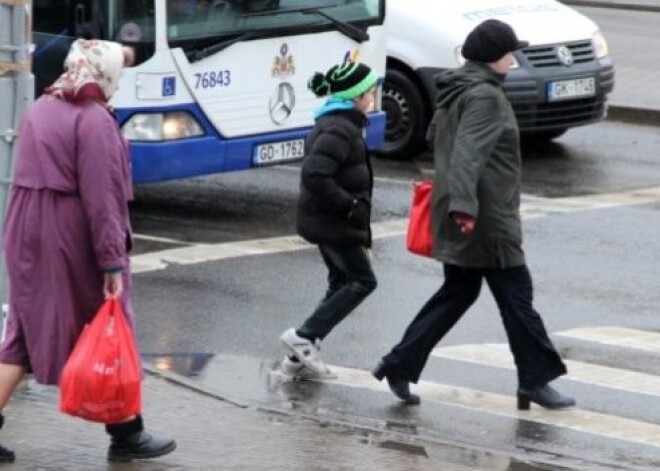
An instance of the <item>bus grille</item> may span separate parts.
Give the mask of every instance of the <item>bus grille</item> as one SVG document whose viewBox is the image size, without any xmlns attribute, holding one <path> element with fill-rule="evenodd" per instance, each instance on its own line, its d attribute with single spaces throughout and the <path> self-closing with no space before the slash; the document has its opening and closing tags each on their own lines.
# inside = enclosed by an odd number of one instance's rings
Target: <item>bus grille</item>
<svg viewBox="0 0 660 471">
<path fill-rule="evenodd" d="M 553 45 L 529 47 L 522 50 L 527 59 L 533 66 L 538 68 L 559 66 L 563 65 L 559 60 L 556 51 L 557 47 L 564 45 L 562 43 Z M 592 42 L 590 41 L 573 42 L 565 45 L 572 53 L 574 59 L 574 63 L 583 63 L 591 61 L 595 59 Z"/>
</svg>

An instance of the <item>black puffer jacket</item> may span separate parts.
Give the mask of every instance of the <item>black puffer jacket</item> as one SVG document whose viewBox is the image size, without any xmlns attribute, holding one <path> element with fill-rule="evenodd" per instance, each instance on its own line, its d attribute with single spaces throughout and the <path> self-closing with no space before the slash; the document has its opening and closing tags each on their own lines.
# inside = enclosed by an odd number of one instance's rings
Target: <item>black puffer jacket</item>
<svg viewBox="0 0 660 471">
<path fill-rule="evenodd" d="M 366 124 L 366 117 L 358 111 L 349 111 L 338 111 L 319 117 L 314 128 L 306 140 L 305 153 L 301 174 L 300 194 L 298 207 L 297 230 L 302 237 L 311 243 L 338 244 L 359 244 L 367 247 L 371 246 L 370 212 L 373 183 L 373 174 L 369 156 L 362 134 Z M 362 211 L 355 211 L 355 201 L 359 201 Z M 355 217 L 359 212 L 362 217 Z"/>
</svg>

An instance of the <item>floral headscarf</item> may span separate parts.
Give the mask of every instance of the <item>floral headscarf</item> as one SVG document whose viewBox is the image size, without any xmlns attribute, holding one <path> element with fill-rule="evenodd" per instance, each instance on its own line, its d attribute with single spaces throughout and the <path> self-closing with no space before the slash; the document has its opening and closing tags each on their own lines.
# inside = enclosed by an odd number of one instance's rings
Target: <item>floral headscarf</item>
<svg viewBox="0 0 660 471">
<path fill-rule="evenodd" d="M 104 102 L 109 101 L 117 89 L 124 64 L 124 54 L 121 45 L 115 42 L 100 40 L 93 40 L 77 39 L 72 44 L 64 63 L 65 72 L 44 92 L 73 102 L 79 102 L 89 99 L 96 99 Z"/>
</svg>

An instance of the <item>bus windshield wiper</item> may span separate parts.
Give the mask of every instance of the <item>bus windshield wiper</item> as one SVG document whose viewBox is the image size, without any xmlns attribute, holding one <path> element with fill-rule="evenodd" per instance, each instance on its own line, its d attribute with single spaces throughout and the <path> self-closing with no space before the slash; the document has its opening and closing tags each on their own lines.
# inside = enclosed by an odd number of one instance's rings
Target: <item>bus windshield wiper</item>
<svg viewBox="0 0 660 471">
<path fill-rule="evenodd" d="M 340 20 L 322 11 L 318 8 L 313 8 L 311 9 L 301 9 L 301 13 L 306 14 L 304 15 L 316 14 L 329 20 L 334 25 L 335 25 L 338 31 L 357 42 L 361 43 L 369 39 L 369 34 L 357 27 L 349 23 Z"/>
<path fill-rule="evenodd" d="M 338 19 L 321 10 L 320 8 L 299 8 L 297 9 L 267 10 L 269 11 L 241 15 L 247 17 L 276 15 L 290 13 L 301 13 L 305 15 L 318 15 L 330 21 L 336 28 L 341 33 L 357 42 L 361 43 L 369 39 L 369 34 L 357 27 L 351 24 Z"/>
<path fill-rule="evenodd" d="M 301 13 L 305 15 L 319 15 L 328 20 L 335 26 L 338 31 L 357 42 L 361 43 L 369 39 L 369 35 L 361 29 L 349 23 L 340 20 L 322 11 L 318 8 L 300 8 L 298 9 L 292 9 L 272 10 L 242 15 L 242 17 L 247 17 L 264 16 L 291 13 Z M 207 47 L 187 53 L 189 60 L 193 62 L 201 60 L 225 49 L 236 43 L 252 39 L 272 35 L 272 30 L 265 29 L 258 31 L 254 30 L 245 32 L 229 38 Z"/>
<path fill-rule="evenodd" d="M 262 36 L 265 33 L 254 31 L 247 31 L 245 32 L 209 46 L 198 50 L 194 50 L 187 54 L 190 61 L 195 62 L 201 60 L 225 49 L 236 43 Z"/>
</svg>

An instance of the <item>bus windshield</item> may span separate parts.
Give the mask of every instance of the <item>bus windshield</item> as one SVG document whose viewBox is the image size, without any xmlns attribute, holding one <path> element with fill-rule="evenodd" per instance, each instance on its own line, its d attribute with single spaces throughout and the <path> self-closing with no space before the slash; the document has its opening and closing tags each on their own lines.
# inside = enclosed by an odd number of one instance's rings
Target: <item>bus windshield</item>
<svg viewBox="0 0 660 471">
<path fill-rule="evenodd" d="M 210 36 L 225 36 L 241 34 L 246 31 L 261 31 L 303 28 L 310 27 L 310 32 L 325 29 L 331 25 L 331 20 L 322 15 L 328 15 L 332 18 L 342 22 L 369 24 L 381 20 L 382 11 L 379 4 L 382 0 L 225 0 L 218 1 L 198 0 L 173 0 L 168 3 L 168 39 L 176 41 L 200 39 Z M 309 15 L 312 10 L 320 11 L 321 15 Z"/>
<path fill-rule="evenodd" d="M 382 24 L 384 13 L 384 0 L 167 0 L 167 36 L 171 47 L 182 47 L 186 49 L 197 47 L 206 40 L 243 35 L 246 31 L 261 37 L 271 34 L 282 35 L 282 29 L 294 33 L 323 31 L 337 28 L 337 24 L 348 23 L 365 28 L 372 24 Z M 110 3 L 109 20 L 110 28 L 116 39 L 125 42 L 140 42 L 154 38 L 153 0 L 120 0 Z"/>
</svg>

